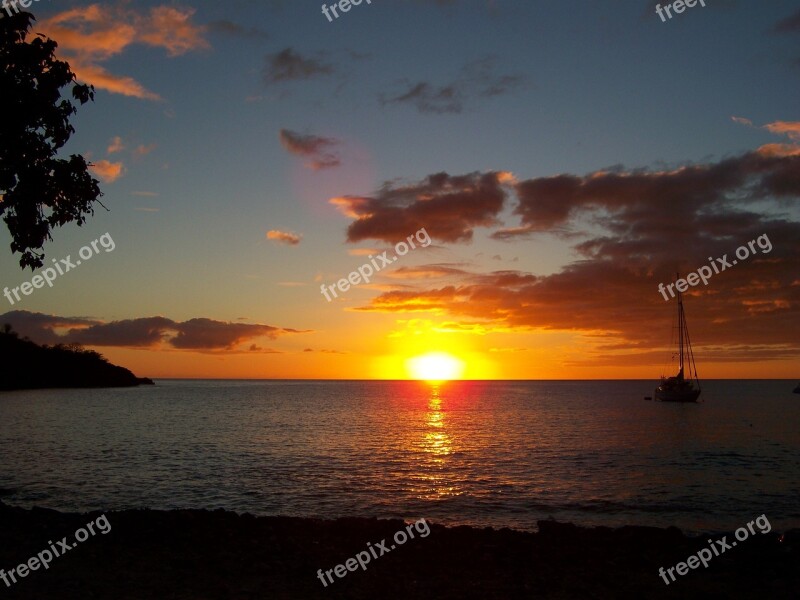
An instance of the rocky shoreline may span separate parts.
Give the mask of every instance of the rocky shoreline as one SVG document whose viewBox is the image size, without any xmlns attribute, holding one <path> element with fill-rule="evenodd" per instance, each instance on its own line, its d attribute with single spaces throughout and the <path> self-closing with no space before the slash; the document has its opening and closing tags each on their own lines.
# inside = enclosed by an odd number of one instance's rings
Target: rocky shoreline
<svg viewBox="0 0 800 600">
<path fill-rule="evenodd" d="M 800 530 L 760 534 L 667 586 L 658 575 L 659 568 L 673 566 L 709 544 L 706 538 L 691 538 L 676 530 L 631 526 L 619 528 L 582 528 L 566 523 L 540 520 L 538 533 L 442 526 L 429 521 L 429 536 L 417 538 L 324 587 L 316 573 L 329 569 L 406 527 L 401 520 L 355 519 L 324 520 L 282 517 L 259 517 L 220 510 L 131 510 L 104 513 L 111 528 L 106 535 L 94 535 L 52 561 L 47 570 L 40 568 L 8 586 L 0 582 L 4 599 L 56 598 L 133 600 L 156 598 L 161 600 L 366 598 L 497 599 L 530 598 L 797 598 L 800 591 Z M 64 537 L 74 541 L 76 532 L 101 513 L 74 514 L 36 508 L 27 510 L 0 503 L 0 568 L 8 572 Z"/>
</svg>

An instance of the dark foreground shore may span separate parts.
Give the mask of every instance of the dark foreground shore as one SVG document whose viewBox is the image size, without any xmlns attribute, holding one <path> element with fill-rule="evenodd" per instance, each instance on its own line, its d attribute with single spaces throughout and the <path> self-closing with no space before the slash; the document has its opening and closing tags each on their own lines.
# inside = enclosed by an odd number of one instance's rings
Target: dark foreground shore
<svg viewBox="0 0 800 600">
<path fill-rule="evenodd" d="M 106 512 L 107 534 L 94 527 L 95 534 L 52 561 L 46 571 L 40 566 L 8 587 L 0 579 L 0 598 L 19 599 L 197 600 L 208 599 L 246 600 L 338 598 L 357 599 L 396 598 L 408 599 L 627 598 L 800 598 L 800 531 L 758 533 L 667 586 L 658 575 L 659 567 L 672 567 L 708 545 L 707 538 L 687 538 L 679 530 L 636 527 L 587 529 L 548 521 L 540 522 L 539 533 L 459 527 L 447 528 L 431 523 L 428 536 L 415 529 L 416 536 L 379 558 L 324 587 L 317 576 L 318 569 L 329 570 L 386 538 L 388 548 L 396 532 L 407 527 L 400 520 L 340 519 L 335 521 L 243 515 L 222 511 L 144 511 Z M 101 513 L 67 514 L 41 509 L 25 510 L 0 504 L 0 568 L 7 572 L 65 538 L 68 545 L 74 544 L 76 531 L 101 517 Z"/>
</svg>

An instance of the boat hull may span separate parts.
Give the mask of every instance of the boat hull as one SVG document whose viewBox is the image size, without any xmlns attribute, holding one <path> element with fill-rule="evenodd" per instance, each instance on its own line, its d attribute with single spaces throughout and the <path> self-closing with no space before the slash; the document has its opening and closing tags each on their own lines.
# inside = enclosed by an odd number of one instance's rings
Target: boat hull
<svg viewBox="0 0 800 600">
<path fill-rule="evenodd" d="M 699 389 L 677 390 L 664 390 L 657 387 L 653 395 L 655 400 L 663 402 L 671 402 L 696 403 L 701 392 Z"/>
</svg>

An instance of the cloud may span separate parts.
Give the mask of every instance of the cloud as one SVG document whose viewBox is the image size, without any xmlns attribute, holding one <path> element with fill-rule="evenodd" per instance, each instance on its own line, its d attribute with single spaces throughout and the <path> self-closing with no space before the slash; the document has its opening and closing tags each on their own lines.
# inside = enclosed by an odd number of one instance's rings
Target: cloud
<svg viewBox="0 0 800 600">
<path fill-rule="evenodd" d="M 278 230 L 269 230 L 266 235 L 267 239 L 288 245 L 294 246 L 300 244 L 302 237 L 291 232 L 287 232 Z"/>
<path fill-rule="evenodd" d="M 221 322 L 205 318 L 196 318 L 179 324 L 176 335 L 171 341 L 172 346 L 179 349 L 201 349 L 205 350 L 218 349 L 229 349 L 257 337 L 267 337 L 274 340 L 282 331 L 278 328 L 266 325 Z"/>
<path fill-rule="evenodd" d="M 412 104 L 419 112 L 437 114 L 462 112 L 467 104 L 477 98 L 490 98 L 508 93 L 520 87 L 523 82 L 523 77 L 519 75 L 499 75 L 494 73 L 497 59 L 489 57 L 469 63 L 464 67 L 456 80 L 444 85 L 437 85 L 424 81 L 410 82 L 406 80 L 403 91 L 392 95 L 380 94 L 379 99 L 382 105 L 399 104 Z"/>
<path fill-rule="evenodd" d="M 765 144 L 758 148 L 757 153 L 766 157 L 779 157 L 796 156 L 800 155 L 800 145 L 788 144 Z"/>
<path fill-rule="evenodd" d="M 800 32 L 800 9 L 794 13 L 778 22 L 771 31 L 774 33 L 789 33 Z"/>
<path fill-rule="evenodd" d="M 101 64 L 122 53 L 133 44 L 141 44 L 164 49 L 171 58 L 190 51 L 208 48 L 209 44 L 204 38 L 205 27 L 191 23 L 195 9 L 163 6 L 151 7 L 147 12 L 132 8 L 126 3 L 116 5 L 96 4 L 68 9 L 40 22 L 36 28 L 59 43 L 59 56 L 68 61 L 80 80 L 112 93 L 150 100 L 161 100 L 159 95 L 147 89 L 133 78 L 109 73 Z"/>
<path fill-rule="evenodd" d="M 352 248 L 348 250 L 348 254 L 352 256 L 366 256 L 380 254 L 380 250 L 372 248 Z"/>
<path fill-rule="evenodd" d="M 120 152 L 125 149 L 124 142 L 120 136 L 114 136 L 111 140 L 107 149 L 107 153 L 111 154 Z"/>
<path fill-rule="evenodd" d="M 149 317 L 107 322 L 89 318 L 62 317 L 24 311 L 12 311 L 0 316 L 0 323 L 10 323 L 19 334 L 41 344 L 76 343 L 88 346 L 186 350 L 210 352 L 235 351 L 244 345 L 251 344 L 256 339 L 265 337 L 271 339 L 290 333 L 307 333 L 299 330 L 274 327 L 269 325 L 225 322 L 206 318 L 197 318 L 179 322 L 163 317 Z"/>
<path fill-rule="evenodd" d="M 497 231 L 493 237 L 503 239 L 536 232 L 568 232 L 570 225 L 578 223 L 580 217 L 593 216 L 598 223 L 611 224 L 614 232 L 626 233 L 626 229 L 613 226 L 618 218 L 626 225 L 630 218 L 632 227 L 652 222 L 650 215 L 657 214 L 682 237 L 692 237 L 690 230 L 682 231 L 680 223 L 695 223 L 698 217 L 692 212 L 699 207 L 710 211 L 713 207 L 728 208 L 732 203 L 769 196 L 784 197 L 795 194 L 793 187 L 800 179 L 792 171 L 798 162 L 755 152 L 714 164 L 689 166 L 670 171 L 637 170 L 628 172 L 598 171 L 585 176 L 559 175 L 522 181 L 515 187 L 520 201 L 514 212 L 521 217 L 521 227 Z M 672 237 L 665 241 L 665 250 L 669 250 L 676 240 Z"/>
<path fill-rule="evenodd" d="M 94 319 L 79 317 L 62 317 L 26 311 L 14 310 L 0 316 L 0 325 L 11 324 L 20 337 L 27 337 L 36 343 L 51 345 L 61 343 L 67 343 L 59 333 L 68 329 L 90 326 L 96 323 Z"/>
<path fill-rule="evenodd" d="M 156 101 L 163 100 L 159 95 L 148 90 L 141 84 L 131 77 L 115 75 L 110 73 L 100 66 L 85 62 L 84 58 L 64 56 L 76 74 L 79 80 L 90 84 L 97 88 L 108 92 L 141 99 Z"/>
<path fill-rule="evenodd" d="M 150 317 L 104 323 L 94 323 L 88 327 L 80 329 L 70 329 L 68 336 L 71 343 L 79 343 L 92 346 L 113 346 L 138 348 L 153 347 L 165 340 L 169 331 L 177 325 L 174 321 L 163 317 Z"/>
<path fill-rule="evenodd" d="M 546 330 L 576 332 L 598 365 L 617 353 L 666 347 L 669 319 L 675 304 L 667 304 L 657 290 L 658 284 L 672 282 L 675 272 L 686 274 L 708 263 L 708 257 L 733 257 L 737 248 L 767 233 L 773 249 L 767 254 L 759 245 L 749 258 L 712 277 L 708 285 L 691 288 L 686 297 L 696 354 L 700 355 L 710 346 L 721 359 L 736 360 L 736 347 L 745 343 L 752 349 L 751 360 L 800 358 L 800 343 L 796 335 L 800 319 L 800 223 L 788 220 L 782 208 L 800 201 L 800 156 L 766 156 L 757 151 L 711 163 L 688 166 L 668 171 L 625 169 L 616 172 L 598 171 L 582 176 L 563 174 L 523 180 L 515 187 L 522 230 L 529 232 L 574 231 L 573 249 L 579 258 L 555 273 L 542 275 L 521 271 L 445 273 L 430 265 L 408 275 L 436 272 L 446 277 L 445 282 L 410 276 L 404 282 L 415 286 L 385 291 L 357 310 L 399 313 L 426 311 L 471 326 L 483 322 L 485 330 L 518 332 Z M 661 363 L 663 352 L 626 359 L 641 364 Z"/>
<path fill-rule="evenodd" d="M 157 148 L 157 144 L 153 143 L 148 145 L 141 144 L 136 147 L 133 152 L 135 157 L 141 157 L 145 156 L 150 153 Z"/>
<path fill-rule="evenodd" d="M 246 27 L 228 20 L 218 20 L 208 23 L 207 27 L 209 31 L 241 39 L 258 39 L 265 40 L 269 38 L 268 33 L 256 27 Z"/>
<path fill-rule="evenodd" d="M 314 170 L 318 170 L 340 166 L 341 161 L 337 154 L 329 150 L 339 145 L 340 141 L 334 138 L 329 138 L 312 135 L 304 135 L 282 128 L 279 133 L 280 142 L 286 150 L 295 155 L 312 159 L 305 165 Z"/>
<path fill-rule="evenodd" d="M 774 134 L 786 136 L 796 144 L 765 144 L 756 151 L 760 154 L 766 156 L 790 156 L 800 154 L 800 145 L 797 144 L 800 140 L 800 122 L 782 121 L 776 121 L 759 127 Z M 751 120 L 739 117 L 731 117 L 735 122 L 752 127 L 754 126 Z"/>
<path fill-rule="evenodd" d="M 347 238 L 350 243 L 371 239 L 394 243 L 423 228 L 431 238 L 447 242 L 471 241 L 475 227 L 481 226 L 486 227 L 497 224 L 497 217 L 503 207 L 506 196 L 505 189 L 511 177 L 510 173 L 489 172 L 484 174 L 474 173 L 456 176 L 441 173 L 430 175 L 423 181 L 403 186 L 386 183 L 373 197 L 345 196 L 331 199 L 330 203 L 338 207 L 341 212 L 356 220 L 348 227 Z"/>
<path fill-rule="evenodd" d="M 143 197 L 155 197 L 159 196 L 159 194 L 155 192 L 147 191 L 133 191 L 132 190 L 131 195 Z"/>
<path fill-rule="evenodd" d="M 457 265 L 439 264 L 430 264 L 428 265 L 413 267 L 401 267 L 385 274 L 388 278 L 397 279 L 409 280 L 430 279 L 466 275 L 469 273 Z"/>
<path fill-rule="evenodd" d="M 205 28 L 191 23 L 191 19 L 196 11 L 192 8 L 182 8 L 163 6 L 158 6 L 150 8 L 150 14 L 139 21 L 139 40 L 144 43 L 156 47 L 166 49 L 169 56 L 173 57 L 181 55 L 197 49 L 206 49 L 210 46 L 203 36 Z"/>
<path fill-rule="evenodd" d="M 306 80 L 319 76 L 331 75 L 334 71 L 333 66 L 317 59 L 304 57 L 294 51 L 290 46 L 281 51 L 266 56 L 266 63 L 263 73 L 264 82 L 268 85 L 289 81 Z"/>
<path fill-rule="evenodd" d="M 772 133 L 780 135 L 785 135 L 795 142 L 800 142 L 800 122 L 775 121 L 777 122 L 770 123 L 763 126 L 764 128 Z"/>
<path fill-rule="evenodd" d="M 107 183 L 112 183 L 125 174 L 125 168 L 122 162 L 111 162 L 107 160 L 100 160 L 89 164 L 89 169 L 101 180 Z"/>
</svg>

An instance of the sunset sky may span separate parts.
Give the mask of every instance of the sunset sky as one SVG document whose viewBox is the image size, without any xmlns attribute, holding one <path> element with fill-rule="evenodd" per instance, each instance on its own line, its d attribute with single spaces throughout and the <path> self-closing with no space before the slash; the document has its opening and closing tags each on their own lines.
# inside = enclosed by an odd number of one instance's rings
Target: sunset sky
<svg viewBox="0 0 800 600">
<path fill-rule="evenodd" d="M 58 55 L 97 90 L 95 101 L 80 108 L 68 151 L 91 159 L 105 196 L 87 225 L 60 228 L 45 249 L 47 263 L 70 255 L 107 232 L 116 244 L 13 305 L 0 295 L 0 319 L 37 343 L 82 342 L 143 377 L 405 379 L 408 359 L 430 352 L 448 353 L 463 362 L 464 378 L 540 379 L 653 378 L 668 370 L 670 329 L 676 301 L 665 302 L 656 286 L 684 275 L 766 233 L 772 245 L 688 291 L 685 305 L 701 378 L 798 378 L 800 350 L 800 12 L 796 1 L 709 0 L 662 23 L 652 1 L 365 1 L 330 23 L 314 1 L 168 3 L 40 1 L 32 5 L 36 30 L 59 42 Z M 327 302 L 320 291 L 423 227 L 433 243 L 410 251 L 375 277 Z M 0 230 L 0 288 L 20 286 L 36 273 L 20 270 L 5 225 Z"/>
</svg>

